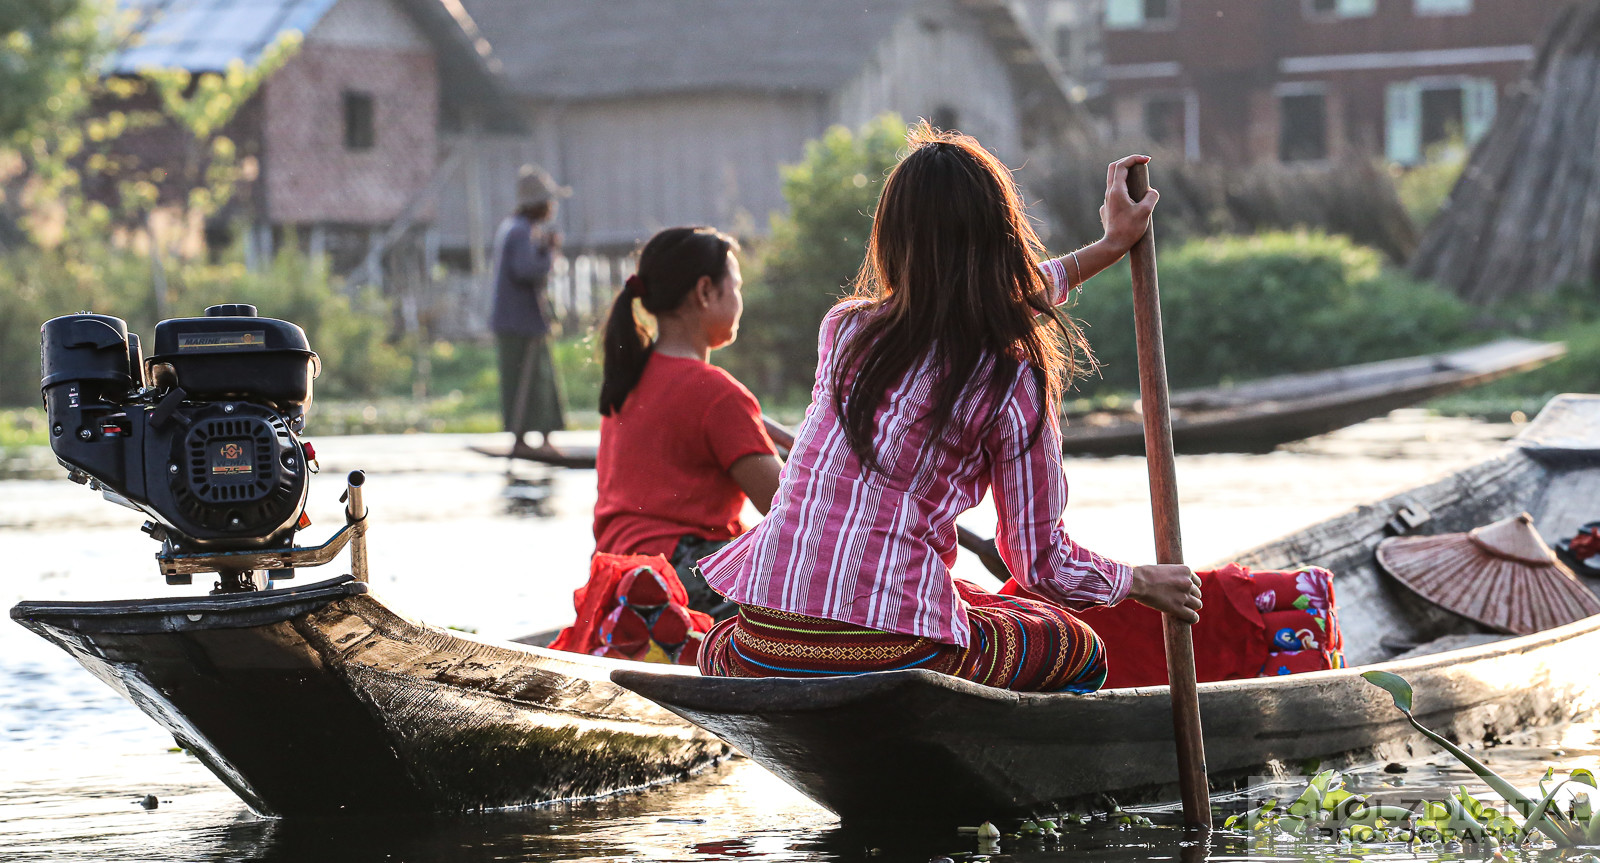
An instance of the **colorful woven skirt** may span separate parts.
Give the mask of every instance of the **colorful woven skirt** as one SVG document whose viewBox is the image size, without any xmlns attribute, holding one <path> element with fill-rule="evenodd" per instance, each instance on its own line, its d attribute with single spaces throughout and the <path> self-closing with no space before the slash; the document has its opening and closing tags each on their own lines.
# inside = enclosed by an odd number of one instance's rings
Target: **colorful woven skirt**
<svg viewBox="0 0 1600 863">
<path fill-rule="evenodd" d="M 958 578 L 954 581 L 959 594 L 969 605 L 970 636 L 967 645 L 946 644 L 923 637 L 875 630 L 848 623 L 753 606 L 742 606 L 738 615 L 718 624 L 704 637 L 697 664 L 703 674 L 732 677 L 813 677 L 847 675 L 920 667 L 956 676 L 982 684 L 1019 691 L 1093 692 L 1103 686 L 1107 669 L 1104 647 L 1095 632 L 1063 608 L 1037 600 L 993 594 Z"/>
</svg>

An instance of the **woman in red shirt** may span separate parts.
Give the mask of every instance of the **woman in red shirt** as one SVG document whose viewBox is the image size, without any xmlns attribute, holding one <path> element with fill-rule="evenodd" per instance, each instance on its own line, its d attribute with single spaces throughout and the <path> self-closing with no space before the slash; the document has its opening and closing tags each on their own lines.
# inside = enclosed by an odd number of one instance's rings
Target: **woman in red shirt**
<svg viewBox="0 0 1600 863">
<path fill-rule="evenodd" d="M 709 352 L 734 342 L 743 306 L 737 241 L 708 227 L 677 227 L 658 232 L 641 250 L 637 275 L 631 276 L 612 308 L 604 332 L 604 373 L 600 396 L 601 442 L 597 460 L 598 490 L 594 527 L 597 551 L 615 554 L 661 554 L 668 557 L 688 591 L 691 608 L 725 618 L 737 609 L 706 585 L 694 564 L 745 531 L 739 516 L 747 498 L 765 514 L 778 486 L 780 464 L 753 394 L 725 371 L 709 363 Z M 635 316 L 634 300 L 656 323 L 655 340 Z"/>
</svg>

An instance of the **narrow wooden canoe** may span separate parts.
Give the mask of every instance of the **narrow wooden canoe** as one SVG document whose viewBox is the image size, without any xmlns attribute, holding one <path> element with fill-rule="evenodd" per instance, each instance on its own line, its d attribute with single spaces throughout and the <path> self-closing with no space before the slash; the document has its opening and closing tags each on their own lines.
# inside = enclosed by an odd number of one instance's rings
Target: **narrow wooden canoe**
<svg viewBox="0 0 1600 863">
<path fill-rule="evenodd" d="M 1366 506 L 1233 558 L 1254 568 L 1279 568 L 1307 561 L 1335 571 L 1341 623 L 1353 668 L 1291 676 L 1208 683 L 1199 686 L 1209 772 L 1217 787 L 1311 759 L 1358 761 L 1422 743 L 1385 695 L 1358 676 L 1370 667 L 1401 673 L 1415 685 L 1420 721 L 1461 741 L 1488 740 L 1515 730 L 1581 716 L 1600 706 L 1600 678 L 1593 665 L 1600 652 L 1600 615 L 1528 637 L 1502 638 L 1420 600 L 1378 570 L 1373 552 L 1402 508 L 1423 534 L 1462 531 L 1526 510 L 1547 541 L 1566 535 L 1600 514 L 1600 396 L 1566 396 L 1554 400 L 1506 452 L 1433 483 Z M 722 737 L 846 821 L 988 818 L 1060 810 L 1109 794 L 1122 802 L 1171 797 L 1176 773 L 1167 687 L 1110 690 L 1087 696 L 1009 693 L 920 669 L 819 680 L 746 680 L 669 676 L 628 668 L 613 673 L 613 679 Z"/>
<path fill-rule="evenodd" d="M 238 595 L 116 602 L 24 602 L 11 609 L 12 618 L 63 649 L 165 728 L 257 812 L 276 816 L 478 810 L 592 796 L 679 779 L 730 753 L 728 745 L 610 682 L 606 675 L 623 663 L 511 644 L 492 644 L 403 619 L 368 592 L 368 585 L 344 577 L 303 587 Z"/>
<path fill-rule="evenodd" d="M 1323 371 L 1279 376 L 1230 386 L 1178 392 L 1171 397 L 1174 445 L 1180 453 L 1267 452 L 1280 445 L 1340 429 L 1434 397 L 1460 391 L 1545 364 L 1565 355 L 1564 344 L 1507 339 L 1467 349 L 1349 366 Z M 1101 411 L 1069 414 L 1062 430 L 1064 453 L 1086 455 L 1143 454 L 1143 425 L 1136 411 Z M 563 446 L 559 458 L 512 456 L 509 452 L 473 446 L 473 451 L 500 458 L 520 458 L 566 468 L 594 468 L 597 450 L 592 446 Z"/>
<path fill-rule="evenodd" d="M 1435 397 L 1463 390 L 1545 364 L 1565 355 L 1564 344 L 1507 339 L 1467 349 L 1349 366 L 1323 371 L 1279 376 L 1230 386 L 1174 393 L 1171 399 L 1174 446 L 1180 453 L 1267 452 L 1279 445 L 1329 432 Z M 1064 431 L 1064 452 L 1088 455 L 1143 454 L 1143 423 L 1135 412 L 1098 412 L 1071 417 Z"/>
</svg>

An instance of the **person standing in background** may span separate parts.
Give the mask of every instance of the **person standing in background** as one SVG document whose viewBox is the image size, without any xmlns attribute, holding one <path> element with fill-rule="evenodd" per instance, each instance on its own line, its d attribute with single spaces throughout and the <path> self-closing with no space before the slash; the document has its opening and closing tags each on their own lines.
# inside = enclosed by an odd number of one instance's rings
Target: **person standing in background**
<svg viewBox="0 0 1600 863">
<path fill-rule="evenodd" d="M 557 185 L 551 176 L 537 165 L 529 164 L 519 170 L 516 211 L 498 226 L 494 247 L 494 303 L 489 323 L 496 339 L 502 413 L 506 429 L 515 435 L 511 457 L 552 458 L 561 455 L 549 442 L 549 432 L 565 428 L 564 410 L 548 341 L 550 329 L 547 289 L 554 258 L 560 249 L 561 235 L 553 226 L 558 198 L 570 195 L 570 188 Z M 538 447 L 526 442 L 528 432 L 541 433 Z"/>
</svg>

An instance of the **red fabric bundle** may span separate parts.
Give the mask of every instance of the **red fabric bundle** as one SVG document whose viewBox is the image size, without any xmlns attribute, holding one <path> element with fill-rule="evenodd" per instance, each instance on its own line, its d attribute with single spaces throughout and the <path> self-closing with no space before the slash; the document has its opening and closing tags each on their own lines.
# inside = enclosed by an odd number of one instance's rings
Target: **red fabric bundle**
<svg viewBox="0 0 1600 863">
<path fill-rule="evenodd" d="M 616 658 L 686 664 L 695 664 L 700 640 L 714 622 L 708 615 L 689 609 L 687 594 L 670 563 L 660 555 L 616 555 L 597 552 L 592 559 L 590 580 L 573 594 L 577 615 L 573 625 L 563 630 L 549 647 L 553 649 Z"/>
<path fill-rule="evenodd" d="M 1581 561 L 1600 555 L 1600 528 L 1587 527 L 1579 532 L 1570 541 L 1568 548 L 1573 556 Z"/>
<path fill-rule="evenodd" d="M 1198 683 L 1342 667 L 1342 640 L 1333 608 L 1332 574 L 1323 568 L 1307 567 L 1298 570 L 1254 572 L 1235 563 L 1216 570 L 1199 571 L 1205 606 L 1192 630 Z M 1106 688 L 1159 685 L 1168 683 L 1160 613 L 1129 599 L 1114 607 L 1097 607 L 1078 613 L 1105 642 L 1109 666 Z M 1033 596 L 1010 579 L 1000 592 L 1026 596 Z M 1283 631 L 1285 646 L 1292 639 L 1295 645 L 1280 647 L 1274 641 Z M 1306 649 L 1307 639 L 1316 641 L 1318 649 Z"/>
<path fill-rule="evenodd" d="M 1342 667 L 1342 658 L 1335 664 L 1330 664 L 1333 660 L 1327 653 L 1317 650 L 1302 650 L 1298 651 L 1276 651 L 1270 652 L 1259 676 L 1274 676 L 1324 670 L 1331 668 Z"/>
</svg>

